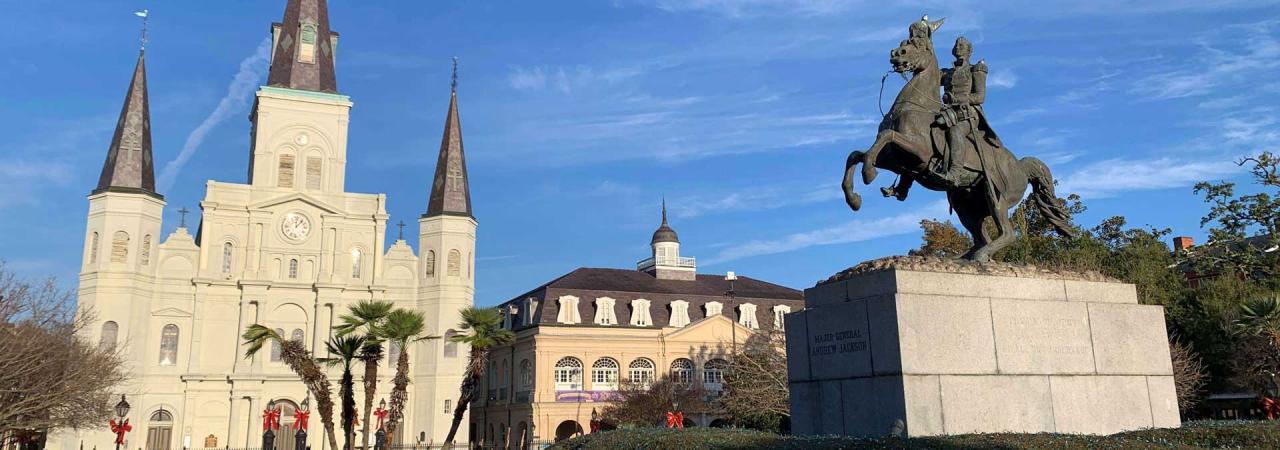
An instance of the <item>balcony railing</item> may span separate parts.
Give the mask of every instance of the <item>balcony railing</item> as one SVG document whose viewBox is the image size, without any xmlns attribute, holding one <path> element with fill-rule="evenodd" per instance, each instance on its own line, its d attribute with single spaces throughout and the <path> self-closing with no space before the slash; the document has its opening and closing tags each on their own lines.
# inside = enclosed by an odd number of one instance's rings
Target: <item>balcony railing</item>
<svg viewBox="0 0 1280 450">
<path fill-rule="evenodd" d="M 653 257 L 642 260 L 637 263 L 638 270 L 643 270 L 659 266 L 685 268 L 696 268 L 696 257 L 690 257 L 658 256 L 660 257 Z"/>
</svg>

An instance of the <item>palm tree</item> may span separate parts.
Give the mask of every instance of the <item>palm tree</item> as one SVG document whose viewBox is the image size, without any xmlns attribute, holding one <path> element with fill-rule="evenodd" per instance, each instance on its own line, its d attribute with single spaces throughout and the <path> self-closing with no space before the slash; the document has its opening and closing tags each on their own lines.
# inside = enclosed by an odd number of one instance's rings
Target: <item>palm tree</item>
<svg viewBox="0 0 1280 450">
<path fill-rule="evenodd" d="M 502 318 L 497 309 L 468 307 L 460 311 L 462 319 L 459 326 L 463 333 L 449 337 L 451 341 L 469 345 L 470 349 L 467 370 L 460 388 L 460 396 L 455 410 L 451 428 L 445 440 L 445 448 L 451 446 L 462 419 L 470 402 L 473 400 L 478 382 L 486 367 L 489 352 L 492 347 L 511 344 L 515 339 L 515 333 L 501 327 Z"/>
<path fill-rule="evenodd" d="M 316 398 L 317 408 L 331 448 L 337 449 L 333 420 L 333 402 L 330 395 L 331 387 L 328 378 L 301 341 L 287 340 L 270 328 L 259 324 L 253 324 L 246 328 L 242 336 L 244 342 L 248 347 L 245 354 L 246 359 L 251 358 L 268 342 L 278 343 L 281 348 L 281 358 L 298 376 L 311 393 Z"/>
<path fill-rule="evenodd" d="M 342 403 L 341 418 L 345 441 L 345 450 L 353 450 L 355 409 L 354 382 L 352 371 L 352 364 L 357 358 L 366 341 L 366 337 L 362 335 L 350 335 L 331 338 L 326 344 L 328 351 L 337 357 L 319 359 L 327 365 L 333 366 L 341 364 L 343 368 L 343 372 L 340 383 L 340 396 Z"/>
<path fill-rule="evenodd" d="M 422 312 L 401 309 L 396 309 L 387 315 L 383 324 L 380 329 L 383 338 L 400 349 L 396 364 L 396 374 L 393 380 L 393 388 L 390 397 L 390 411 L 388 421 L 386 425 L 386 435 L 390 438 L 395 432 L 403 415 L 403 410 L 407 401 L 407 387 L 409 380 L 407 373 L 409 368 L 408 343 L 421 340 L 438 338 L 438 336 L 421 336 L 425 328 L 425 321 Z"/>
<path fill-rule="evenodd" d="M 1280 297 L 1249 300 L 1240 305 L 1240 315 L 1234 322 L 1234 332 L 1240 335 L 1261 338 L 1267 348 L 1267 353 L 1273 355 L 1280 350 Z M 1266 385 L 1273 389 L 1280 390 L 1280 381 L 1276 380 L 1280 372 L 1272 358 L 1257 358 L 1248 371 L 1257 374 L 1266 381 Z"/>
<path fill-rule="evenodd" d="M 393 308 L 393 304 L 386 301 L 374 301 L 364 300 L 350 307 L 347 314 L 341 316 L 339 325 L 334 326 L 337 336 L 345 336 L 362 330 L 368 338 L 358 357 L 364 365 L 363 384 L 364 392 L 362 437 L 360 441 L 365 449 L 369 448 L 370 421 L 374 399 L 377 390 L 378 370 L 383 354 L 382 340 L 379 336 L 378 327 Z"/>
</svg>

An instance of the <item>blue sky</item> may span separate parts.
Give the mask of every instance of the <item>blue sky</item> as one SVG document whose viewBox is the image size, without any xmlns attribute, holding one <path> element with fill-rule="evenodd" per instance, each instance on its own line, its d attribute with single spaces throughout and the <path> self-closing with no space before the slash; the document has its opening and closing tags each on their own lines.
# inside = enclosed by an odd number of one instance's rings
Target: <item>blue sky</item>
<svg viewBox="0 0 1280 450">
<path fill-rule="evenodd" d="M 991 67 L 987 114 L 1014 153 L 1045 159 L 1062 183 L 1059 193 L 1080 193 L 1091 209 L 1078 220 L 1089 225 L 1116 214 L 1204 240 L 1198 222 L 1206 208 L 1190 190 L 1195 180 L 1243 180 L 1232 159 L 1276 147 L 1280 93 L 1280 16 L 1273 1 L 1078 1 L 1030 5 L 1014 1 L 883 2 L 822 0 L 643 0 L 531 2 L 330 0 L 331 26 L 342 34 L 338 55 L 339 89 L 353 98 L 347 188 L 357 192 L 386 192 L 392 221 L 405 220 L 407 236 L 416 236 L 416 218 L 424 211 L 448 98 L 450 56 L 461 57 L 460 109 L 479 231 L 476 302 L 483 305 L 504 300 L 577 267 L 630 267 L 644 256 L 664 194 L 687 256 L 697 256 L 703 273 L 731 271 L 799 288 L 863 260 L 903 252 L 919 243 L 918 220 L 947 215 L 941 194 L 918 189 L 905 204 L 872 195 L 858 214 L 845 208 L 837 184 L 848 151 L 870 145 L 878 119 L 877 93 L 889 52 L 923 12 L 948 19 L 935 37 L 942 50 L 962 33 Z M 0 258 L 25 276 L 55 276 L 72 288 L 77 276 L 88 194 L 96 182 L 136 54 L 138 21 L 130 12 L 148 7 L 152 15 L 148 62 L 156 172 L 167 200 L 165 234 L 178 224 L 177 208 L 197 209 L 207 180 L 245 182 L 251 92 L 266 79 L 262 43 L 285 1 L 0 1 L 0 215 Z M 892 76 L 887 82 L 885 108 L 903 82 Z M 892 180 L 881 176 L 863 195 Z"/>
</svg>

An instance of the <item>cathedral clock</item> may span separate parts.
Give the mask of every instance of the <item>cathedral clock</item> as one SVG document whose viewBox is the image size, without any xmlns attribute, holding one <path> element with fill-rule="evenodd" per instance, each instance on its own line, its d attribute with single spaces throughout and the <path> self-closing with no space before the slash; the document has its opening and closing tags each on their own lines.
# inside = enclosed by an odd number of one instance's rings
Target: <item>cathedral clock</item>
<svg viewBox="0 0 1280 450">
<path fill-rule="evenodd" d="M 281 231 L 287 238 L 295 240 L 303 240 L 308 236 L 311 229 L 311 225 L 309 219 L 304 215 L 297 213 L 290 213 L 285 216 L 281 223 Z"/>
</svg>

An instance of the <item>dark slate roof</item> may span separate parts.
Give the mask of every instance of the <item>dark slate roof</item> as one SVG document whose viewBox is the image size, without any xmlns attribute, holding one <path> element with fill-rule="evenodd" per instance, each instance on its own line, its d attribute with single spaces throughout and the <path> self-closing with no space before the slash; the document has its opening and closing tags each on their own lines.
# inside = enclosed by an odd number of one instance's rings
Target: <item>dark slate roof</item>
<svg viewBox="0 0 1280 450">
<path fill-rule="evenodd" d="M 338 34 L 330 30 L 326 0 L 288 0 L 282 21 L 278 25 L 281 31 L 275 42 L 268 80 L 268 86 L 333 93 L 337 93 L 332 37 Z M 303 62 L 298 60 L 297 54 L 302 37 L 302 24 L 313 24 L 317 28 L 314 36 L 316 48 L 314 62 Z"/>
<path fill-rule="evenodd" d="M 140 193 L 162 199 L 155 189 L 147 87 L 146 80 L 144 54 L 140 51 L 132 76 L 109 149 L 94 194 L 106 191 Z"/>
<path fill-rule="evenodd" d="M 732 311 L 727 299 L 728 283 L 722 275 L 697 275 L 696 281 L 660 280 L 649 274 L 633 270 L 598 268 L 580 268 L 502 304 L 515 306 L 519 311 L 514 322 L 516 329 L 526 328 L 528 311 L 523 310 L 527 298 L 539 302 L 532 312 L 534 326 L 544 324 L 557 324 L 558 300 L 563 294 L 579 297 L 578 307 L 582 322 L 579 326 L 591 326 L 595 313 L 595 300 L 602 297 L 615 298 L 615 314 L 619 321 L 619 326 L 628 326 L 631 300 L 642 298 L 651 301 L 650 312 L 656 326 L 666 326 L 670 319 L 670 302 L 677 300 L 689 302 L 689 320 L 696 321 L 706 317 L 705 304 L 714 300 L 723 304 L 724 314 L 736 322 L 736 311 Z M 740 275 L 734 283 L 735 304 L 751 303 L 757 305 L 757 319 L 762 327 L 772 325 L 772 307 L 783 304 L 790 306 L 792 311 L 804 309 L 803 293 L 797 290 Z"/>
<path fill-rule="evenodd" d="M 452 91 L 444 127 L 444 130 L 427 210 L 423 217 L 443 215 L 453 215 L 473 217 L 470 199 L 468 178 L 457 103 L 456 84 Z"/>
<path fill-rule="evenodd" d="M 667 218 L 667 213 L 664 199 L 662 207 L 662 221 L 660 226 L 654 233 L 651 240 L 651 245 L 663 242 L 672 242 L 679 243 L 679 239 L 677 233 L 669 226 Z"/>
</svg>

